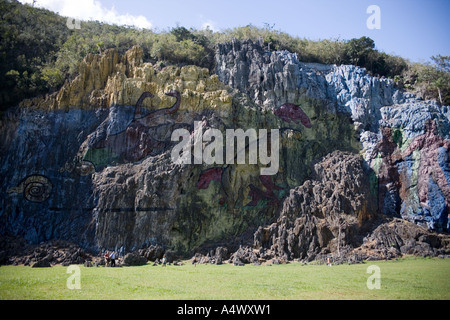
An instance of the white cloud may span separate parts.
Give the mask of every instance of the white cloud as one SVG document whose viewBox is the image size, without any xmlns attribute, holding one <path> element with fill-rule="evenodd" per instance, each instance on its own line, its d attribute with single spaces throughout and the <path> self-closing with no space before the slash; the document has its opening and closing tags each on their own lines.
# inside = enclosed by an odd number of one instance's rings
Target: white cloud
<svg viewBox="0 0 450 320">
<path fill-rule="evenodd" d="M 58 13 L 63 16 L 70 17 L 82 20 L 96 20 L 107 23 L 121 25 L 128 25 L 140 28 L 151 28 L 152 24 L 147 18 L 141 15 L 135 16 L 128 13 L 124 14 L 119 14 L 115 8 L 107 9 L 97 0 L 37 0 L 35 6 L 48 9 Z M 20 2 L 25 3 L 32 4 L 33 0 L 19 0 Z"/>
<path fill-rule="evenodd" d="M 208 29 L 208 28 L 213 31 L 217 31 L 217 29 L 215 25 L 215 22 L 211 20 L 208 20 L 206 21 L 202 24 L 201 29 Z"/>
</svg>

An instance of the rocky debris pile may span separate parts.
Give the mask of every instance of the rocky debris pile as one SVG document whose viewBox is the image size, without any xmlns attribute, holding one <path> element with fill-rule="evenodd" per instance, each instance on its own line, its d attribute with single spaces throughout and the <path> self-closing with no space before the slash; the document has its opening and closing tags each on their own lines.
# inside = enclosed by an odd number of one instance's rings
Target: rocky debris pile
<svg viewBox="0 0 450 320">
<path fill-rule="evenodd" d="M 140 249 L 126 254 L 123 259 L 123 266 L 134 266 L 145 265 L 148 261 L 153 262 L 153 265 L 157 265 L 162 263 L 162 259 L 166 258 L 165 259 L 166 263 L 174 263 L 176 259 L 174 252 L 170 250 L 165 250 L 162 246 L 158 245 L 152 245 L 148 247 Z"/>
<path fill-rule="evenodd" d="M 288 260 L 299 259 L 309 261 L 316 259 L 316 255 L 322 255 L 340 251 L 347 246 L 357 247 L 361 242 L 362 238 L 359 234 L 363 230 L 362 226 L 376 215 L 376 204 L 374 196 L 370 189 L 370 184 L 367 171 L 363 166 L 363 161 L 358 155 L 336 151 L 324 157 L 319 163 L 314 165 L 313 179 L 306 181 L 303 185 L 291 190 L 284 202 L 278 220 L 274 223 L 266 227 L 261 226 L 255 233 L 253 247 L 259 250 L 265 255 Z"/>
<path fill-rule="evenodd" d="M 450 257 L 450 234 L 441 234 L 430 231 L 426 228 L 417 225 L 411 222 L 399 218 L 395 218 L 390 221 L 381 224 L 369 235 L 364 239 L 364 243 L 359 247 L 350 252 L 349 256 L 353 255 L 365 260 L 372 260 L 391 259 L 407 255 L 412 255 L 426 257 Z"/>
<path fill-rule="evenodd" d="M 161 265 L 164 258 L 167 264 L 182 265 L 182 263 L 177 255 L 171 250 L 166 250 L 163 246 L 159 245 L 150 245 L 150 246 L 139 249 L 125 254 L 124 256 L 117 259 L 116 266 L 138 266 L 145 265 L 149 262 L 154 263 L 151 265 Z M 100 262 L 101 266 L 105 264 L 104 262 Z"/>
<path fill-rule="evenodd" d="M 362 244 L 356 247 L 350 244 L 343 244 L 338 250 L 326 250 L 329 248 L 322 248 L 316 255 L 314 250 L 316 241 L 306 242 L 305 246 L 306 256 L 293 258 L 287 254 L 279 255 L 277 249 L 258 246 L 261 234 L 261 228 L 255 234 L 255 242 L 253 246 L 242 246 L 221 262 L 238 266 L 243 266 L 247 264 L 259 265 L 266 264 L 281 264 L 293 262 L 305 262 L 327 263 L 328 259 L 332 264 L 341 264 L 346 263 L 353 264 L 365 261 L 386 260 L 395 259 L 410 255 L 425 257 L 431 257 L 450 258 L 450 235 L 437 233 L 403 219 L 386 217 L 372 222 L 373 227 L 362 240 Z M 207 264 L 218 264 L 217 255 L 196 253 L 191 259 L 192 263 Z M 262 229 L 266 236 L 276 229 L 276 223 L 266 229 Z M 227 248 L 219 247 L 216 249 L 227 252 Z M 311 230 L 311 225 L 305 227 Z"/>
<path fill-rule="evenodd" d="M 262 251 L 247 247 L 240 247 L 238 250 L 231 255 L 229 262 L 237 266 L 242 266 L 246 264 L 254 264 L 258 265 L 262 262 L 267 262 L 266 258 L 272 259 L 271 258 L 273 257 L 267 257 Z"/>
<path fill-rule="evenodd" d="M 222 246 L 218 246 L 215 250 L 209 250 L 209 252 L 205 254 L 200 253 L 196 253 L 191 259 L 192 264 L 214 264 L 219 265 L 224 263 L 228 263 L 230 258 L 230 254 L 228 248 Z"/>
<path fill-rule="evenodd" d="M 155 261 L 163 258 L 165 254 L 165 250 L 162 246 L 158 245 L 151 245 L 148 247 L 137 250 L 136 254 L 143 257 L 148 261 Z"/>
<path fill-rule="evenodd" d="M 144 265 L 147 263 L 147 259 L 144 257 L 140 255 L 133 253 L 129 253 L 124 256 L 123 264 L 126 266 L 137 266 Z"/>
<path fill-rule="evenodd" d="M 272 263 L 277 264 L 292 261 L 308 262 L 313 261 L 325 262 L 330 258 L 333 263 L 357 263 L 367 260 L 392 259 L 407 255 L 448 257 L 450 253 L 450 235 L 436 233 L 413 223 L 401 219 L 377 215 L 377 201 L 369 180 L 369 175 L 360 156 L 336 150 L 314 165 L 313 179 L 306 181 L 303 185 L 291 190 L 290 194 L 285 199 L 276 222 L 266 226 L 260 226 L 254 234 L 253 244 L 240 247 L 232 254 L 227 262 L 236 265 Z M 193 257 L 198 263 L 215 263 L 217 254 L 197 255 Z"/>
<path fill-rule="evenodd" d="M 34 267 L 50 267 L 56 265 L 68 266 L 74 264 L 82 264 L 86 267 L 92 267 L 105 266 L 105 260 L 102 252 L 98 255 L 87 251 L 72 243 L 60 240 L 55 240 L 37 245 L 29 244 L 23 237 L 5 235 L 0 237 L 0 264 L 9 265 L 22 265 Z M 161 245 L 152 245 L 144 248 L 116 257 L 115 267 L 145 265 L 149 261 L 154 263 L 154 265 L 160 265 L 165 257 L 167 264 L 182 265 L 182 263 L 173 251 L 164 249 Z"/>
<path fill-rule="evenodd" d="M 2 236 L 0 240 L 0 264 L 22 265 L 36 267 L 49 267 L 55 265 L 60 265 L 67 266 L 73 264 L 83 264 L 87 261 L 92 261 L 95 256 L 79 247 L 78 245 L 68 242 L 60 240 L 56 240 L 36 245 L 29 244 L 22 238 L 14 236 Z"/>
</svg>

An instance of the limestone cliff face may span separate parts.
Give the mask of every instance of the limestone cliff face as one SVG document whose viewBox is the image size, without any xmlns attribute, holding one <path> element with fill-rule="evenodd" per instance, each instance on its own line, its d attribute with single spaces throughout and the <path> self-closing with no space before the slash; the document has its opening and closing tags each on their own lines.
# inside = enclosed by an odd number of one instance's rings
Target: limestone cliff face
<svg viewBox="0 0 450 320">
<path fill-rule="evenodd" d="M 307 180 L 300 186 L 292 189 L 284 201 L 280 214 L 276 222 L 265 227 L 261 227 L 254 233 L 254 246 L 267 256 L 271 255 L 279 257 L 285 260 L 300 259 L 312 260 L 321 254 L 335 253 L 344 251 L 347 247 L 358 247 L 362 238 L 360 238 L 360 231 L 365 224 L 374 218 L 376 211 L 375 194 L 371 192 L 367 174 L 364 169 L 362 160 L 358 155 L 336 151 L 329 154 L 314 166 L 314 173 L 311 180 Z"/>
<path fill-rule="evenodd" d="M 261 44 L 248 41 L 218 45 L 215 74 L 195 66 L 157 68 L 151 64 L 143 62 L 141 49 L 135 46 L 122 56 L 110 49 L 99 55 L 88 55 L 80 65 L 78 76 L 51 96 L 23 101 L 17 111 L 11 111 L 0 126 L 2 133 L 0 168 L 1 176 L 2 204 L 0 210 L 0 233 L 19 235 L 34 243 L 54 239 L 70 240 L 93 250 L 112 249 L 126 252 L 157 244 L 184 254 L 219 243 L 239 244 L 246 241 L 256 249 L 270 250 L 270 255 L 290 259 L 312 259 L 317 255 L 362 245 L 361 237 L 369 224 L 381 214 L 406 218 L 431 229 L 448 230 L 449 188 L 450 175 L 448 165 L 449 111 L 396 89 L 391 81 L 372 77 L 362 69 L 351 66 L 330 66 L 300 63 L 295 54 L 284 52 L 266 52 Z M 247 164 L 177 164 L 172 161 L 171 152 L 178 142 L 170 139 L 176 129 L 186 130 L 192 139 L 196 133 L 194 123 L 200 123 L 202 130 L 217 129 L 226 137 L 226 129 L 279 129 L 279 169 L 275 175 L 262 175 L 260 169 L 266 167 L 264 163 Z M 247 152 L 250 146 L 236 152 Z"/>
<path fill-rule="evenodd" d="M 93 109 L 108 108 L 115 105 L 128 106 L 134 106 L 142 93 L 146 91 L 152 92 L 155 96 L 151 102 L 158 103 L 158 108 L 167 107 L 172 101 L 163 95 L 174 87 L 184 94 L 182 108 L 190 108 L 191 112 L 196 108 L 201 108 L 205 103 L 214 108 L 224 105 L 224 110 L 231 107 L 231 96 L 227 93 L 224 85 L 220 83 L 215 75 L 210 76 L 208 70 L 192 66 L 187 66 L 182 68 L 168 67 L 160 71 L 156 70 L 152 64 L 143 62 L 142 56 L 144 51 L 138 47 L 133 47 L 121 57 L 114 49 L 109 49 L 100 55 L 88 54 L 79 66 L 79 75 L 72 81 L 67 81 L 58 92 L 43 98 L 37 98 L 23 101 L 20 107 L 35 109 L 50 110 Z M 152 106 L 150 101 L 144 101 L 143 106 L 148 108 Z"/>
<path fill-rule="evenodd" d="M 423 101 L 413 95 L 394 88 L 393 81 L 369 76 L 365 70 L 354 66 L 332 66 L 298 62 L 297 55 L 287 52 L 266 52 L 261 43 L 247 42 L 235 42 L 219 45 L 216 56 L 217 72 L 221 81 L 247 94 L 262 108 L 275 109 L 284 103 L 289 102 L 300 105 L 316 123 L 324 115 L 311 112 L 304 97 L 322 102 L 321 110 L 328 115 L 333 114 L 350 120 L 354 135 L 367 166 L 373 170 L 371 183 L 378 195 L 378 209 L 380 213 L 399 216 L 436 230 L 449 230 L 450 172 L 448 157 L 450 130 L 450 108 L 440 107 L 433 101 Z M 327 150 L 342 149 L 341 145 Z M 337 134 L 341 137 L 342 127 Z"/>
</svg>

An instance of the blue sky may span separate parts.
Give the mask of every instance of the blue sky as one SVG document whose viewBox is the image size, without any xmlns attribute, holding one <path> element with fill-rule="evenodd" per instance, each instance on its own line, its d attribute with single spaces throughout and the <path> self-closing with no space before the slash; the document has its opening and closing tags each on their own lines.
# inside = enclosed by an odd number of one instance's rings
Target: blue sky
<svg viewBox="0 0 450 320">
<path fill-rule="evenodd" d="M 313 40 L 322 39 L 349 39 L 368 35 L 375 41 L 377 49 L 404 57 L 414 61 L 427 61 L 433 55 L 450 55 L 450 0 L 317 0 L 311 1 L 299 0 L 295 1 L 281 0 L 235 0 L 223 1 L 189 0 L 183 1 L 175 0 L 157 1 L 131 0 L 127 1 L 111 0 L 37 0 L 37 5 L 46 7 L 62 14 L 85 19 L 93 18 L 110 22 L 133 24 L 158 30 L 166 30 L 177 25 L 199 29 L 208 25 L 214 30 L 221 30 L 251 24 L 262 28 L 265 24 L 274 25 L 275 29 L 297 36 Z M 366 11 L 370 5 L 377 5 L 380 9 L 381 29 L 367 29 L 366 22 L 370 15 Z M 31 0 L 20 0 L 25 3 Z"/>
</svg>

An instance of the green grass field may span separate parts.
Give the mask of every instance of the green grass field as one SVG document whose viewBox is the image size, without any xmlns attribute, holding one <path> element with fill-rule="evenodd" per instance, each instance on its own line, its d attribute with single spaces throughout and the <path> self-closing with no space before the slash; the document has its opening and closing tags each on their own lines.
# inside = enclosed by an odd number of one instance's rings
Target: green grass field
<svg viewBox="0 0 450 320">
<path fill-rule="evenodd" d="M 248 265 L 241 267 L 230 265 L 200 265 L 194 266 L 188 263 L 182 266 L 150 266 L 111 268 L 98 267 L 86 268 L 79 265 L 81 289 L 69 289 L 66 282 L 72 283 L 67 267 L 57 266 L 50 268 L 34 268 L 23 266 L 0 266 L 0 299 L 125 299 L 168 299 L 173 300 L 214 299 L 346 299 L 450 299 L 450 259 L 407 258 L 396 261 L 377 261 L 354 265 L 339 265 L 333 266 L 293 263 L 282 265 L 266 265 L 260 266 Z M 367 268 L 372 265 L 378 266 L 380 271 L 380 289 L 368 290 L 367 281 L 372 274 L 367 273 Z"/>
</svg>

